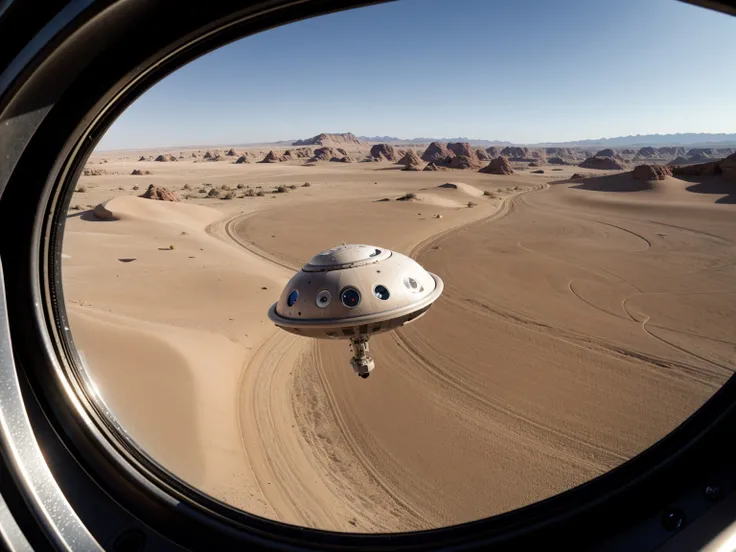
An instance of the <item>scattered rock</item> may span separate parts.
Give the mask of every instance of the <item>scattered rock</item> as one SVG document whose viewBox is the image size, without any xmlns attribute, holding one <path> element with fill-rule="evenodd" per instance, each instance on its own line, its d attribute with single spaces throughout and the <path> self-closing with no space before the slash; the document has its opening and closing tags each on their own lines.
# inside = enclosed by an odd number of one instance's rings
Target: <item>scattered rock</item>
<svg viewBox="0 0 736 552">
<path fill-rule="evenodd" d="M 488 165 L 480 170 L 479 172 L 489 174 L 509 175 L 514 173 L 514 172 L 507 158 L 500 155 L 499 156 L 490 161 Z"/>
<path fill-rule="evenodd" d="M 148 188 L 140 197 L 148 199 L 152 199 L 156 200 L 177 202 L 180 201 L 176 194 L 163 187 L 159 187 L 154 185 L 155 184 L 150 184 Z"/>
<path fill-rule="evenodd" d="M 530 172 L 533 174 L 544 174 L 544 170 L 540 169 L 536 170 Z"/>
<path fill-rule="evenodd" d="M 663 180 L 668 176 L 672 176 L 672 171 L 668 166 L 662 165 L 657 165 L 643 164 L 635 167 L 632 173 L 633 178 L 639 180 Z"/>
<path fill-rule="evenodd" d="M 582 168 L 605 170 L 623 170 L 624 166 L 617 160 L 611 157 L 597 157 L 590 157 L 578 165 Z"/>
<path fill-rule="evenodd" d="M 139 169 L 134 169 L 131 173 L 131 175 L 142 175 L 145 173 Z"/>
</svg>

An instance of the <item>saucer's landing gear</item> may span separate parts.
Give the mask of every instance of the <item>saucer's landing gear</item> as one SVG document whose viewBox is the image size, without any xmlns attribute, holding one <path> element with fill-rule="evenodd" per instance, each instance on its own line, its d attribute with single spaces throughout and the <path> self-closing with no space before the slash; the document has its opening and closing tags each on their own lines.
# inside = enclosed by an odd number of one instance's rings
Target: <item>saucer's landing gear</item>
<svg viewBox="0 0 736 552">
<path fill-rule="evenodd" d="M 351 338 L 351 348 L 354 354 L 354 355 L 350 362 L 355 373 L 359 376 L 364 379 L 368 377 L 374 368 L 374 362 L 369 353 L 368 339 L 367 335 L 355 338 Z"/>
</svg>

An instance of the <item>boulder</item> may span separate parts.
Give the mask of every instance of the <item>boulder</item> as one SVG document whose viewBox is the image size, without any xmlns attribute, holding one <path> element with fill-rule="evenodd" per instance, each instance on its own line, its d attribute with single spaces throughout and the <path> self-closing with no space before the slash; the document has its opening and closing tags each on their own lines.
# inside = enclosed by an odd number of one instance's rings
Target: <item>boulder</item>
<svg viewBox="0 0 736 552">
<path fill-rule="evenodd" d="M 180 201 L 176 194 L 163 187 L 159 187 L 153 184 L 150 184 L 147 190 L 142 194 L 138 197 L 156 200 L 177 202 Z"/>
<path fill-rule="evenodd" d="M 235 164 L 239 164 L 248 163 L 249 161 L 246 155 L 241 155 L 235 162 Z"/>
<path fill-rule="evenodd" d="M 450 150 L 442 144 L 438 142 L 432 142 L 427 148 L 421 156 L 421 160 L 422 160 L 428 163 L 432 163 L 444 160 L 446 158 L 451 155 Z"/>
<path fill-rule="evenodd" d="M 582 168 L 605 170 L 622 170 L 624 167 L 621 162 L 611 157 L 598 157 L 592 156 L 578 165 Z"/>
<path fill-rule="evenodd" d="M 528 165 L 529 168 L 534 168 L 539 166 L 537 162 L 530 162 Z"/>
<path fill-rule="evenodd" d="M 530 171 L 534 174 L 544 174 L 544 170 L 540 169 L 532 171 Z"/>
<path fill-rule="evenodd" d="M 381 144 L 377 144 L 371 147 L 369 154 L 371 158 L 378 159 L 385 159 L 393 162 L 397 161 L 396 153 L 392 145 L 383 143 Z"/>
<path fill-rule="evenodd" d="M 231 148 L 226 154 L 226 156 L 231 156 L 229 157 L 237 156 L 237 154 L 234 149 Z"/>
<path fill-rule="evenodd" d="M 664 180 L 667 176 L 671 176 L 672 172 L 668 166 L 660 165 L 643 164 L 635 167 L 632 173 L 633 178 L 639 180 Z"/>
<path fill-rule="evenodd" d="M 483 168 L 478 172 L 490 174 L 510 175 L 514 172 L 507 158 L 502 156 L 498 156 L 489 162 L 489 164 Z"/>
<path fill-rule="evenodd" d="M 131 173 L 131 175 L 142 175 L 145 173 L 139 169 L 134 169 Z"/>
</svg>

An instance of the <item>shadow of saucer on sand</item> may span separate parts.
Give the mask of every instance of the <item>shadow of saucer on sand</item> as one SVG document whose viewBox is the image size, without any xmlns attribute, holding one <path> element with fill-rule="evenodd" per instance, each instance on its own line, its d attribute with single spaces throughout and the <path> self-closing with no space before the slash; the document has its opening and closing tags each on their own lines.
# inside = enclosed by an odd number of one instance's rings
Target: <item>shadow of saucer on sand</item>
<svg viewBox="0 0 736 552">
<path fill-rule="evenodd" d="M 76 213 L 66 215 L 66 219 L 78 218 L 84 221 L 93 222 L 113 222 L 117 219 L 103 219 L 96 216 L 93 209 L 90 209 Z"/>
<path fill-rule="evenodd" d="M 611 192 L 633 192 L 651 190 L 656 188 L 652 181 L 637 180 L 632 177 L 630 173 L 594 177 L 587 177 L 580 179 L 568 180 L 569 183 L 580 183 L 575 186 L 571 186 L 571 189 L 575 189 L 588 191 Z"/>
<path fill-rule="evenodd" d="M 736 204 L 736 182 L 730 182 L 718 176 L 711 177 L 684 177 L 681 179 L 692 184 L 686 187 L 687 191 L 695 193 L 704 194 L 719 195 L 724 197 L 717 198 L 715 203 L 720 204 Z"/>
</svg>

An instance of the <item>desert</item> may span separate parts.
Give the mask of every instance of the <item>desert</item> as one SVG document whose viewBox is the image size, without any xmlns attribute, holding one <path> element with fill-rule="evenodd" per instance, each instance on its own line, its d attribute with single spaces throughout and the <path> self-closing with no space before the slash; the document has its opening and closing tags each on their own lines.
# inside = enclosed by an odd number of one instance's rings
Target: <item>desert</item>
<svg viewBox="0 0 736 552">
<path fill-rule="evenodd" d="M 193 487 L 236 508 L 292 524 L 346 532 L 389 532 L 425 529 L 466 522 L 512 510 L 577 486 L 621 465 L 669 433 L 697 409 L 732 375 L 736 352 L 732 329 L 736 321 L 735 148 L 641 145 L 636 147 L 512 146 L 477 144 L 465 141 L 407 143 L 369 140 L 351 133 L 324 133 L 287 143 L 94 152 L 88 160 L 70 200 L 64 235 L 62 278 L 73 337 L 99 394 L 131 437 L 158 463 Z M 283 333 L 265 315 L 293 273 L 315 254 L 340 243 L 366 243 L 405 253 L 444 279 L 446 291 L 426 317 L 371 341 L 378 367 L 369 380 L 359 380 L 347 364 L 345 341 L 315 340 Z"/>
</svg>

